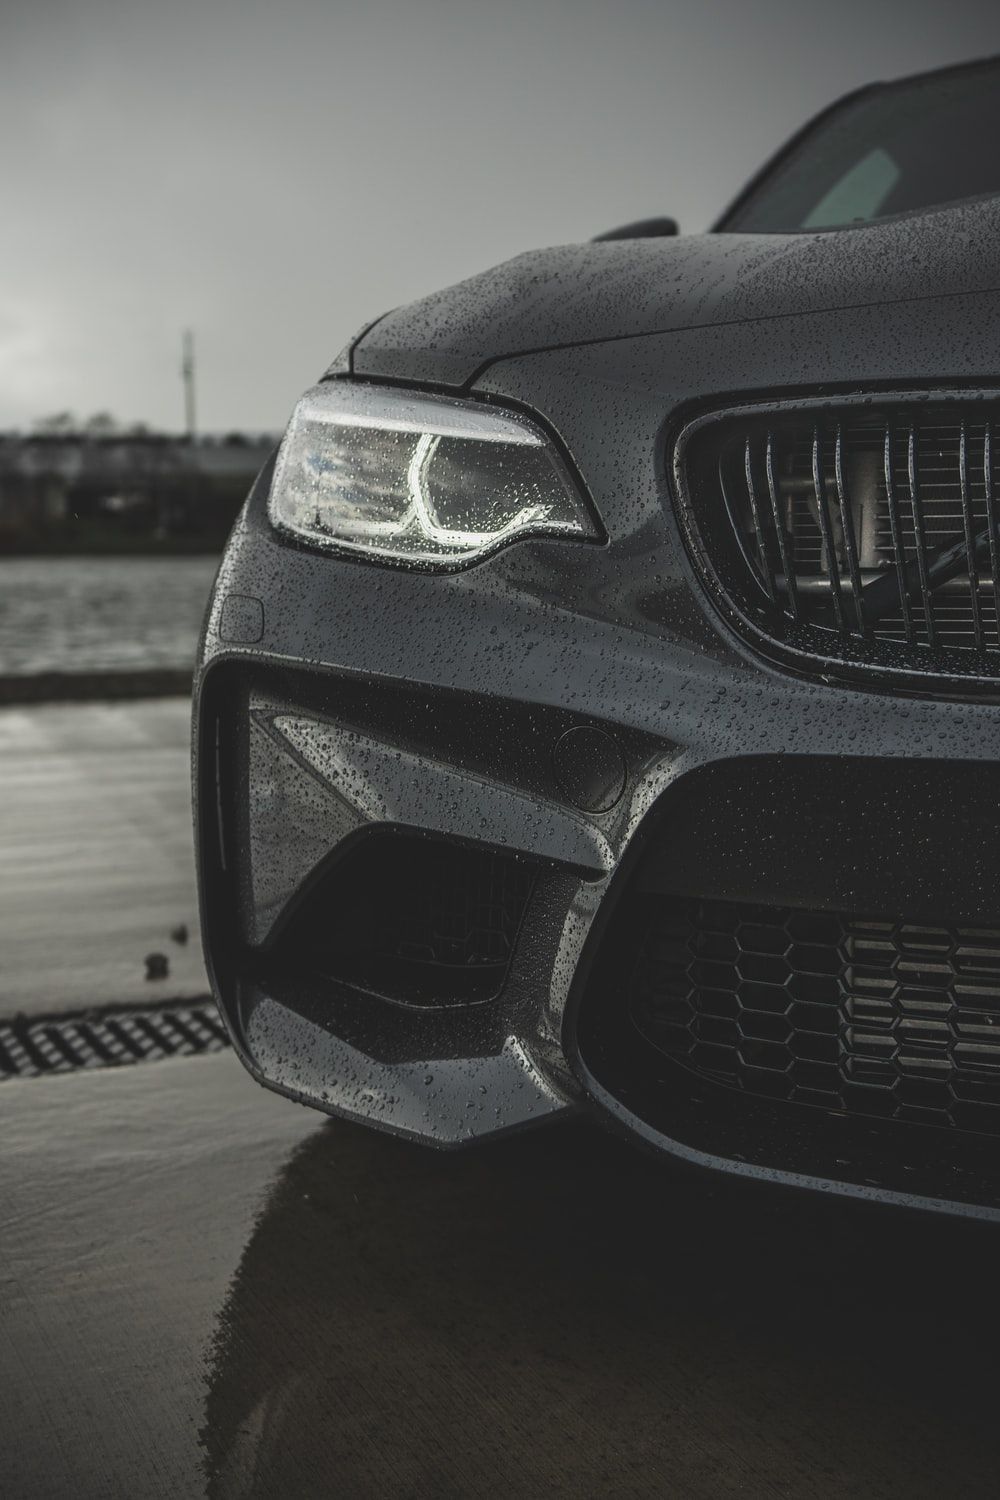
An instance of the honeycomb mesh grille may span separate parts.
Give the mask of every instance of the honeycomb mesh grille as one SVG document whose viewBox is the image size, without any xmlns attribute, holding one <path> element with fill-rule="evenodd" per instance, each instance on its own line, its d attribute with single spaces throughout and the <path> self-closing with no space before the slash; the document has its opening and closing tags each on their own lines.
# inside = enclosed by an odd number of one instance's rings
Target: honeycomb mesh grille
<svg viewBox="0 0 1000 1500">
<path fill-rule="evenodd" d="M 648 1043 L 701 1076 L 768 1098 L 818 1105 L 835 1110 L 992 1133 L 1000 1132 L 1000 930 L 943 928 L 913 923 L 708 901 L 656 898 L 629 984 L 631 1020 Z"/>
</svg>

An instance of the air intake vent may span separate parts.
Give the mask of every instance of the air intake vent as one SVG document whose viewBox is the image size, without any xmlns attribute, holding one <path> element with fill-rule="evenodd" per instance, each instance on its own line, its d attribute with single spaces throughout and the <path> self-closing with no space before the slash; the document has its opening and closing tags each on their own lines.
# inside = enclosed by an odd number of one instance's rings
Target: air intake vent
<svg viewBox="0 0 1000 1500">
<path fill-rule="evenodd" d="M 902 399 L 760 408 L 704 419 L 688 428 L 679 445 L 677 476 L 684 516 L 696 554 L 735 620 L 795 653 L 876 669 L 994 679 L 1000 676 L 1000 404 L 994 399 L 966 397 L 934 402 Z"/>
<path fill-rule="evenodd" d="M 502 988 L 535 880 L 536 866 L 515 856 L 402 833 L 373 832 L 317 883 L 290 918 L 270 957 L 288 971 L 334 979 L 347 986 L 407 1005 L 435 1007 L 466 1004 L 494 998 Z"/>
<path fill-rule="evenodd" d="M 862 919 L 834 914 L 695 900 L 648 898 L 648 926 L 639 945 L 628 989 L 632 1023 L 650 1044 L 697 1074 L 755 1094 L 834 1110 L 1000 1134 L 1000 931 L 935 927 L 902 919 Z"/>
</svg>

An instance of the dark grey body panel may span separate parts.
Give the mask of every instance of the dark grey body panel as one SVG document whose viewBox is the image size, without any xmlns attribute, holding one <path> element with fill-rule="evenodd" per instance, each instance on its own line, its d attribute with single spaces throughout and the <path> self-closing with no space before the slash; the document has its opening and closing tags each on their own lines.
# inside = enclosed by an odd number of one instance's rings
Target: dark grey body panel
<svg viewBox="0 0 1000 1500">
<path fill-rule="evenodd" d="M 260 782 L 279 792 L 279 818 L 253 792 L 240 876 L 246 931 L 259 943 L 334 845 L 373 825 L 413 828 L 497 845 L 545 860 L 553 875 L 500 1002 L 456 1037 L 439 1017 L 408 1020 L 377 1010 L 341 1023 L 255 984 L 228 980 L 210 881 L 201 880 L 209 964 L 238 1048 L 259 1079 L 305 1102 L 445 1146 L 514 1128 L 586 1102 L 630 1132 L 685 1160 L 825 1189 L 993 1215 L 996 1205 L 975 1175 L 951 1190 L 944 1160 L 917 1181 L 914 1162 L 892 1160 L 881 1175 L 859 1156 L 810 1168 L 807 1149 L 763 1141 L 728 1150 L 651 1125 L 597 1085 L 573 1049 L 573 1008 L 593 933 L 655 811 L 669 846 L 672 807 L 704 799 L 706 837 L 712 837 L 712 777 L 777 776 L 789 757 L 821 767 L 829 756 L 858 765 L 859 817 L 875 812 L 884 766 L 968 766 L 993 774 L 1000 744 L 1000 705 L 864 690 L 780 672 L 730 633 L 697 583 L 673 512 L 668 474 L 671 439 L 688 412 L 738 397 L 1000 383 L 1000 209 L 993 201 L 845 234 L 573 247 L 527 257 L 379 321 L 353 347 L 353 377 L 461 388 L 536 415 L 568 453 L 606 526 L 607 542 L 522 541 L 463 571 L 436 576 L 321 554 L 278 538 L 266 521 L 267 470 L 235 528 L 206 623 L 196 700 L 215 704 L 218 683 L 233 682 L 234 711 L 262 756 Z M 604 814 L 567 806 L 552 771 L 552 748 L 569 724 L 600 725 L 621 746 L 628 768 L 625 796 Z M 924 899 L 942 857 L 901 835 L 867 871 L 866 897 Z M 246 646 L 219 638 L 219 615 L 230 593 L 263 601 L 262 638 Z M 963 853 L 978 889 L 996 889 L 988 848 Z M 853 875 L 831 853 L 830 890 L 850 899 Z M 466 742 L 440 730 L 442 704 L 467 717 Z M 791 851 L 761 851 L 759 879 Z M 194 732 L 206 764 L 205 724 Z M 200 808 L 203 856 L 209 811 Z"/>
<path fill-rule="evenodd" d="M 927 299 L 1000 289 L 1000 201 L 992 198 L 846 230 L 780 236 L 715 234 L 676 239 L 573 245 L 531 252 L 383 317 L 363 335 L 353 350 L 353 372 L 362 376 L 445 386 L 465 386 L 488 363 L 522 352 L 826 311 L 875 308 L 890 303 L 912 304 L 910 317 L 920 319 Z"/>
</svg>

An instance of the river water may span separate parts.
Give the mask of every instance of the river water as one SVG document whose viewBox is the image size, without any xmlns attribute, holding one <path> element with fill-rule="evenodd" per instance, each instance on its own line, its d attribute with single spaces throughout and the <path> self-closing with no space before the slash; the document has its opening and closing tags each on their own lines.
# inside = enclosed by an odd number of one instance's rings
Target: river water
<svg viewBox="0 0 1000 1500">
<path fill-rule="evenodd" d="M 189 667 L 192 663 L 204 608 L 218 562 L 215 556 L 175 557 L 59 557 L 0 558 L 0 675 Z"/>
</svg>

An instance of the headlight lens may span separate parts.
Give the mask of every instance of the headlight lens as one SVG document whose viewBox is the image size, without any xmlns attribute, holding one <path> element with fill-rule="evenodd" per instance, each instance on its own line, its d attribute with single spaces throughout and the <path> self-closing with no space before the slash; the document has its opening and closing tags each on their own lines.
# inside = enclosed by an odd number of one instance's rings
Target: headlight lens
<svg viewBox="0 0 1000 1500">
<path fill-rule="evenodd" d="M 595 536 L 597 532 L 566 471 L 543 433 L 524 418 L 476 403 L 442 399 L 331 380 L 312 388 L 299 400 L 280 448 L 269 501 L 271 523 L 315 543 L 427 566 L 451 567 L 477 559 L 513 537 L 525 534 Z"/>
</svg>

